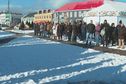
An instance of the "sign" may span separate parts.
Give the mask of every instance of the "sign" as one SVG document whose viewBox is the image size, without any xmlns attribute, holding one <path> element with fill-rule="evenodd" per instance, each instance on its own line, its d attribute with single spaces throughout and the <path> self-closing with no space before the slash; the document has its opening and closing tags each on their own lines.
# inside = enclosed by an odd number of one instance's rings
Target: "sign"
<svg viewBox="0 0 126 84">
<path fill-rule="evenodd" d="M 118 14 L 118 12 L 116 11 L 103 11 L 99 12 L 90 12 L 89 11 L 88 16 L 117 16 Z"/>
<path fill-rule="evenodd" d="M 119 12 L 115 11 L 103 11 L 98 14 L 101 16 L 117 16 L 118 14 L 117 13 Z"/>
</svg>

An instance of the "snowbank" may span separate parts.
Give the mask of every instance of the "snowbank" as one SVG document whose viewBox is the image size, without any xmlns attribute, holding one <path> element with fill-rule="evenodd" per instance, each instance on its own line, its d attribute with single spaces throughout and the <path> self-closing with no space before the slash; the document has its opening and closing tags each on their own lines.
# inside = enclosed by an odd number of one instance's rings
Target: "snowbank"
<svg viewBox="0 0 126 84">
<path fill-rule="evenodd" d="M 34 32 L 34 30 L 9 30 L 10 32 L 22 34 L 29 34 Z"/>
</svg>

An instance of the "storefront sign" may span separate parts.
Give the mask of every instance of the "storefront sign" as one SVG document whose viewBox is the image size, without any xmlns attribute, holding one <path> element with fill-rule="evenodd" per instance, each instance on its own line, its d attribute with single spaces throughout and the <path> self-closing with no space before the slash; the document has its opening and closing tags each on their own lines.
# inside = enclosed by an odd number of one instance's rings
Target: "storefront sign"
<svg viewBox="0 0 126 84">
<path fill-rule="evenodd" d="M 117 12 L 115 11 L 102 11 L 98 14 L 101 16 L 117 16 Z"/>
<path fill-rule="evenodd" d="M 113 11 L 102 11 L 100 12 L 90 12 L 89 11 L 88 16 L 117 16 L 118 14 L 117 13 L 119 12 Z"/>
</svg>

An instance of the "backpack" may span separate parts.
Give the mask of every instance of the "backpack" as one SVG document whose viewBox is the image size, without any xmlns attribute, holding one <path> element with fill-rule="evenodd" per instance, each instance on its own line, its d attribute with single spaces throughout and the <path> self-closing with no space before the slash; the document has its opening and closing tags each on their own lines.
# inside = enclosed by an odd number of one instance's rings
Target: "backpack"
<svg viewBox="0 0 126 84">
<path fill-rule="evenodd" d="M 100 33 L 101 36 L 104 36 L 105 34 L 105 28 L 103 28 Z"/>
</svg>

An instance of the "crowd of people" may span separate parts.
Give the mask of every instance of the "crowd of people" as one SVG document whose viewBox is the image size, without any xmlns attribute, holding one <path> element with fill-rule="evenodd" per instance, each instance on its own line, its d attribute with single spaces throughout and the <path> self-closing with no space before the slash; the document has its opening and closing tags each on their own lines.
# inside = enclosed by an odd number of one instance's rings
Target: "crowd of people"
<svg viewBox="0 0 126 84">
<path fill-rule="evenodd" d="M 110 24 L 106 21 L 108 20 L 104 20 L 104 22 L 100 24 L 101 23 L 94 24 L 92 20 L 91 20 L 89 24 L 86 24 L 88 23 L 82 21 L 78 21 L 63 23 L 53 23 L 47 22 L 49 23 L 35 24 L 34 27 L 35 35 L 38 36 L 49 38 L 57 40 L 63 40 L 63 36 L 64 37 L 68 40 L 66 41 L 77 42 L 77 38 L 82 41 L 85 42 L 86 45 L 91 46 L 93 42 L 97 46 L 104 45 L 102 46 L 107 47 L 111 45 L 112 46 L 118 46 L 118 48 L 122 48 L 123 49 L 125 48 L 124 43 L 125 45 L 126 30 L 125 26 L 122 21 L 119 21 L 118 25 L 115 25 L 115 23 Z"/>
</svg>

